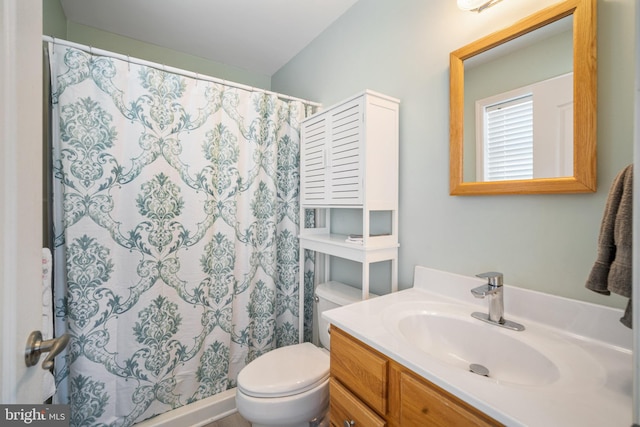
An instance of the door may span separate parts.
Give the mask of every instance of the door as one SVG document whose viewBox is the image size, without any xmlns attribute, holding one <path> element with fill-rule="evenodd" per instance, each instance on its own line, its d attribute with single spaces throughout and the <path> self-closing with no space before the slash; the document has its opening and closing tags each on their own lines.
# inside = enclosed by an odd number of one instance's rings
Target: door
<svg viewBox="0 0 640 427">
<path fill-rule="evenodd" d="M 301 202 L 306 205 L 362 205 L 363 185 L 362 179 L 363 131 L 363 98 L 362 96 L 304 120 L 301 130 Z"/>
<path fill-rule="evenodd" d="M 303 122 L 301 129 L 301 203 L 308 205 L 318 205 L 327 203 L 327 167 L 328 161 L 327 157 L 328 131 L 328 114 L 325 113 L 314 116 Z"/>
<path fill-rule="evenodd" d="M 30 331 L 41 329 L 42 321 L 41 261 L 42 223 L 42 170 L 41 166 L 42 128 L 42 0 L 0 0 L 0 218 L 0 335 L 1 350 L 0 359 L 0 403 L 42 403 L 42 370 L 39 364 L 31 368 L 26 367 L 24 357 L 25 344 Z"/>
<path fill-rule="evenodd" d="M 329 203 L 337 205 L 361 205 L 363 201 L 363 189 L 362 174 L 363 168 L 362 157 L 364 148 L 363 135 L 363 102 L 364 96 L 348 102 L 335 108 L 330 111 L 330 134 L 328 188 Z M 378 174 L 383 171 L 374 171 Z"/>
</svg>

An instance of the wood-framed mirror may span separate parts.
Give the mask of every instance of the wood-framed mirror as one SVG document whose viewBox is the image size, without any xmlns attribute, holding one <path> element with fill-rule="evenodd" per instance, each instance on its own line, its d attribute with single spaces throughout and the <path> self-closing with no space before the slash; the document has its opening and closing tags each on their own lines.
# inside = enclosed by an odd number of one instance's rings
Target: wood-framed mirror
<svg viewBox="0 0 640 427">
<path fill-rule="evenodd" d="M 596 136 L 597 113 L 596 0 L 566 0 L 542 10 L 504 29 L 484 37 L 450 54 L 450 195 L 462 195 L 574 193 L 596 192 Z M 553 160 L 555 172 L 527 172 L 521 176 L 508 174 L 491 177 L 487 171 L 491 168 L 488 151 L 492 138 L 486 129 L 491 127 L 489 111 L 505 111 L 502 102 L 509 97 L 513 100 L 524 100 L 523 92 L 538 81 L 500 90 L 500 95 L 486 96 L 481 100 L 471 98 L 471 82 L 465 76 L 465 67 L 499 56 L 511 46 L 522 55 L 526 50 L 520 43 L 526 39 L 549 39 L 553 28 L 561 28 L 568 25 L 570 71 L 568 87 L 570 97 L 566 108 L 555 114 L 564 116 L 564 128 L 552 132 L 564 135 L 564 148 L 557 143 L 553 150 L 564 153 Z M 532 122 L 528 130 L 530 143 L 527 163 L 543 164 L 539 157 L 533 158 L 533 144 L 543 135 L 532 127 L 535 119 L 544 116 L 531 109 L 529 113 Z M 544 53 L 544 60 L 535 59 L 534 64 L 543 64 L 546 72 L 554 50 L 546 46 L 535 48 Z M 492 76 L 499 80 L 509 80 L 492 71 Z M 530 71 L 520 73 L 509 67 L 512 75 L 526 74 Z M 541 105 L 536 98 L 531 98 L 531 103 Z M 544 122 L 542 128 L 549 128 L 549 124 Z M 538 66 L 529 64 L 528 70 Z M 544 79 L 550 82 L 556 77 Z M 481 86 L 492 86 L 483 82 Z M 470 87 L 465 91 L 465 83 Z M 544 37 L 535 37 L 544 33 Z M 509 101 L 517 104 L 521 101 Z"/>
</svg>

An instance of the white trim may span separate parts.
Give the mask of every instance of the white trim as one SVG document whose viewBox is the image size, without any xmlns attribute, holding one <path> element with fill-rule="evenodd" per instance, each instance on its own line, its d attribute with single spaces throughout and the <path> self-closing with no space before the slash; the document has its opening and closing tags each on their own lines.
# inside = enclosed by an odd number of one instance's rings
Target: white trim
<svg viewBox="0 0 640 427">
<path fill-rule="evenodd" d="M 0 33 L 0 103 L 0 207 L 0 290 L 0 330 L 3 350 L 0 354 L 1 376 L 0 403 L 42 403 L 42 371 L 40 367 L 27 368 L 24 359 L 24 349 L 29 332 L 42 328 L 42 167 L 42 57 L 40 40 L 42 28 L 42 2 L 38 0 L 0 0 L 0 11 L 2 18 Z"/>
<path fill-rule="evenodd" d="M 486 137 L 486 125 L 485 123 L 486 109 L 493 105 L 508 102 L 514 99 L 531 95 L 531 85 L 525 86 L 494 95 L 481 99 L 475 101 L 476 145 L 476 181 L 481 182 L 485 181 L 485 177 Z"/>
<path fill-rule="evenodd" d="M 0 121 L 2 132 L 2 166 L 0 204 L 3 210 L 0 212 L 1 228 L 3 235 L 0 262 L 2 273 L 0 280 L 0 288 L 2 295 L 2 343 L 3 349 L 12 349 L 17 340 L 16 329 L 12 323 L 16 316 L 16 287 L 12 285 L 17 282 L 16 259 L 16 218 L 17 194 L 15 190 L 17 183 L 17 172 L 16 168 L 17 158 L 15 142 L 18 138 L 17 121 L 17 110 L 13 107 L 17 104 L 16 71 L 17 5 L 16 0 L 11 1 L 2 1 L 2 35 L 1 33 L 2 53 L 0 65 L 2 80 L 0 88 L 0 101 L 3 111 Z M 3 351 L 1 356 L 2 362 L 1 389 L 0 400 L 4 403 L 15 403 L 16 377 L 15 371 L 16 361 L 15 351 Z"/>
<path fill-rule="evenodd" d="M 633 211 L 633 250 L 637 253 L 640 247 L 640 179 L 638 167 L 640 166 L 640 7 L 636 4 L 635 13 L 635 80 L 634 143 L 634 156 Z M 640 258 L 636 254 L 633 259 L 632 311 L 633 347 L 633 403 L 633 418 L 634 426 L 640 426 L 640 269 Z"/>
<path fill-rule="evenodd" d="M 43 35 L 42 37 L 43 41 L 58 45 L 70 47 L 88 52 L 94 55 L 104 56 L 126 61 L 131 63 L 145 66 L 181 75 L 199 80 L 212 82 L 253 92 L 258 92 L 276 96 L 284 100 L 299 101 L 315 107 L 321 107 L 323 104 L 315 102 L 278 93 L 271 91 L 221 79 L 170 66 L 149 61 L 101 49 L 93 48 L 93 47 L 49 36 Z"/>
</svg>

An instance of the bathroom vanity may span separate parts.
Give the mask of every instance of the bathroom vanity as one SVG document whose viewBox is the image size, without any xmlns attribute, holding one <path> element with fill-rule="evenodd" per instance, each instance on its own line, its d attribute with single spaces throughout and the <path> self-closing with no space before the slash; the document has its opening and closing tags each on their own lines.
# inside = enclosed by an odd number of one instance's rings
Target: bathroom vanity
<svg viewBox="0 0 640 427">
<path fill-rule="evenodd" d="M 472 318 L 471 313 L 488 310 L 485 300 L 475 300 L 471 290 L 486 282 L 478 278 L 458 275 L 417 266 L 413 288 L 327 311 L 322 316 L 331 323 L 331 423 L 336 426 L 391 426 L 455 425 L 561 426 L 626 427 L 632 424 L 632 331 L 619 322 L 620 310 L 508 286 L 507 276 L 504 293 L 505 317 L 525 326 L 524 331 L 513 331 Z M 469 370 L 476 363 L 486 369 L 486 375 Z"/>
<path fill-rule="evenodd" d="M 463 401 L 423 378 L 419 375 L 332 325 L 331 335 L 330 424 L 340 427 L 348 425 L 377 427 L 390 426 L 498 426 L 502 425 Z"/>
</svg>

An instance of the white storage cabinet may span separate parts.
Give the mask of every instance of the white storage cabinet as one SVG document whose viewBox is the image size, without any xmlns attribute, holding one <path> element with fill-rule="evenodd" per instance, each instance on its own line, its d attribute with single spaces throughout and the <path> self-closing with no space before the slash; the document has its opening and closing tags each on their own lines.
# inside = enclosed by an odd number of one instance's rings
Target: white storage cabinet
<svg viewBox="0 0 640 427">
<path fill-rule="evenodd" d="M 308 118 L 302 123 L 301 136 L 300 269 L 300 308 L 303 313 L 304 250 L 312 250 L 324 255 L 324 263 L 317 268 L 322 281 L 330 277 L 329 260 L 331 256 L 348 259 L 362 264 L 362 288 L 363 300 L 369 297 L 369 274 L 371 262 L 391 261 L 391 282 L 389 286 L 391 292 L 397 291 L 398 215 L 399 102 L 399 100 L 367 90 Z M 360 209 L 362 216 L 362 228 L 349 233 L 362 236 L 362 243 L 346 242 L 348 235 L 332 233 L 331 220 L 331 209 Z M 371 212 L 388 212 L 383 216 L 391 222 L 384 225 L 385 233 L 381 235 L 371 235 Z M 308 209 L 316 210 L 316 228 L 305 228 L 305 216 Z M 301 315 L 301 335 L 304 320 Z"/>
</svg>

